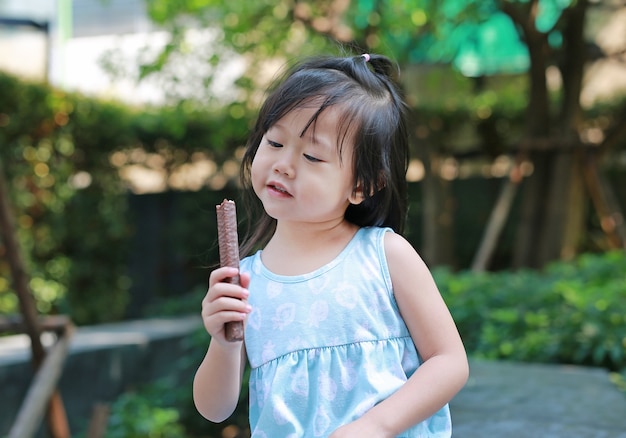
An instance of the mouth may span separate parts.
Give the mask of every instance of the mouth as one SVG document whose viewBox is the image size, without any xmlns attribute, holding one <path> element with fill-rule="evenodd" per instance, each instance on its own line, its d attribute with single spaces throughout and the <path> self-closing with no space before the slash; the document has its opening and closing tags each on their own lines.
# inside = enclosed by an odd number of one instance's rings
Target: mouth
<svg viewBox="0 0 626 438">
<path fill-rule="evenodd" d="M 291 194 L 287 191 L 285 187 L 277 183 L 271 182 L 267 184 L 267 188 L 271 191 L 277 194 L 285 196 L 291 196 Z"/>
</svg>

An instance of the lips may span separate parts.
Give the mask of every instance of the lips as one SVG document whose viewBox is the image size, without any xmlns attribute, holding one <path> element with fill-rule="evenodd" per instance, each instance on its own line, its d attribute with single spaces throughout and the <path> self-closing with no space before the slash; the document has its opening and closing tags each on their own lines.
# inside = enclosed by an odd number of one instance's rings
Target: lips
<svg viewBox="0 0 626 438">
<path fill-rule="evenodd" d="M 282 184 L 275 182 L 269 182 L 267 185 L 268 190 L 279 195 L 287 196 L 291 196 L 291 195 L 287 189 Z"/>
</svg>

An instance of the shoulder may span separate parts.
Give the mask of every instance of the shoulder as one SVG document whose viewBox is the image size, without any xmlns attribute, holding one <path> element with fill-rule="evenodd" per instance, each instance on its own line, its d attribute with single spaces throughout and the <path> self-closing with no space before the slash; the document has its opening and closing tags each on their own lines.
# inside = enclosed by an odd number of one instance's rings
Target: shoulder
<svg viewBox="0 0 626 438">
<path fill-rule="evenodd" d="M 389 270 L 394 286 L 398 284 L 398 277 L 409 278 L 423 282 L 425 280 L 431 281 L 431 273 L 424 261 L 409 241 L 402 236 L 393 232 L 387 232 L 384 236 L 384 250 Z"/>
<path fill-rule="evenodd" d="M 402 261 L 401 258 L 408 257 L 412 259 L 421 259 L 414 247 L 402 236 L 392 231 L 384 233 L 384 248 L 387 258 L 394 261 Z"/>
<path fill-rule="evenodd" d="M 393 229 L 386 227 L 378 227 L 374 226 L 360 228 L 355 239 L 363 242 L 367 242 L 373 247 L 375 247 L 377 252 L 386 259 L 388 264 L 393 264 L 407 260 L 411 263 L 421 259 L 412 245 L 401 235 L 396 233 Z"/>
</svg>

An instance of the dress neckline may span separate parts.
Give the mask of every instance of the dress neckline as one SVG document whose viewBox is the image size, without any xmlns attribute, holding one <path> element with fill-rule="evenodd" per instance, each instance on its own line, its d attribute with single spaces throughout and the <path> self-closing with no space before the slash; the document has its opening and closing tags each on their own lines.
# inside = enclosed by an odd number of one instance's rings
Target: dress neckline
<svg viewBox="0 0 626 438">
<path fill-rule="evenodd" d="M 365 229 L 364 227 L 360 227 L 356 232 L 352 238 L 335 258 L 326 264 L 310 272 L 296 275 L 285 275 L 277 274 L 267 268 L 261 259 L 262 250 L 260 250 L 255 253 L 253 262 L 260 267 L 260 272 L 268 279 L 284 283 L 294 283 L 308 280 L 320 276 L 339 265 L 346 257 L 360 238 Z"/>
</svg>

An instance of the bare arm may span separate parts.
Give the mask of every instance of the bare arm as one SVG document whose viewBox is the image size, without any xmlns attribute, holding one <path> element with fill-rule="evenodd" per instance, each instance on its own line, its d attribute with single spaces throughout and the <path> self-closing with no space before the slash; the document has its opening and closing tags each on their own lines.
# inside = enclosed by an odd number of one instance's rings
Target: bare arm
<svg viewBox="0 0 626 438">
<path fill-rule="evenodd" d="M 455 324 L 426 265 L 408 242 L 399 235 L 387 233 L 385 239 L 385 249 L 397 303 L 415 344 L 423 360 L 422 364 L 403 386 L 388 398 L 371 409 L 360 419 L 339 429 L 333 434 L 332 438 L 361 436 L 394 437 L 403 431 L 433 415 L 454 397 L 467 381 L 469 370 L 466 353 Z"/>
<path fill-rule="evenodd" d="M 238 271 L 233 268 L 221 268 L 212 272 L 209 281 L 209 289 L 202 303 L 202 315 L 205 328 L 211 336 L 211 341 L 207 352 L 195 375 L 193 385 L 193 397 L 196 408 L 204 417 L 214 422 L 221 422 L 228 418 L 235 410 L 239 397 L 246 360 L 246 355 L 243 342 L 229 342 L 225 340 L 224 324 L 229 321 L 244 320 L 250 311 L 246 300 L 248 295 L 249 276 L 244 274 L 240 276 L 241 286 L 223 282 L 224 278 L 235 275 Z"/>
</svg>

